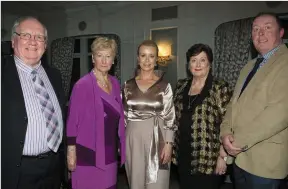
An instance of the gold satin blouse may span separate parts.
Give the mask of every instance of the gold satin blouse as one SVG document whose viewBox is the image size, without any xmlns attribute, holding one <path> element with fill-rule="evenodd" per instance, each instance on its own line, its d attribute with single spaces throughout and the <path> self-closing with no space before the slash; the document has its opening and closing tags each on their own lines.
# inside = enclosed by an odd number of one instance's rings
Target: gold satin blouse
<svg viewBox="0 0 288 189">
<path fill-rule="evenodd" d="M 129 80 L 125 83 L 122 96 L 123 100 L 124 111 L 125 117 L 125 125 L 129 121 L 144 121 L 147 119 L 154 118 L 153 135 L 149 151 L 148 159 L 146 170 L 146 184 L 157 182 L 157 173 L 159 169 L 159 153 L 158 155 L 159 144 L 161 139 L 159 125 L 159 119 L 162 119 L 164 122 L 163 129 L 167 130 L 165 138 L 166 142 L 173 142 L 174 138 L 174 132 L 178 129 L 174 123 L 175 119 L 175 113 L 173 101 L 173 94 L 172 89 L 170 84 L 163 80 L 163 74 L 159 80 L 144 92 L 141 91 L 136 82 L 135 78 Z"/>
</svg>

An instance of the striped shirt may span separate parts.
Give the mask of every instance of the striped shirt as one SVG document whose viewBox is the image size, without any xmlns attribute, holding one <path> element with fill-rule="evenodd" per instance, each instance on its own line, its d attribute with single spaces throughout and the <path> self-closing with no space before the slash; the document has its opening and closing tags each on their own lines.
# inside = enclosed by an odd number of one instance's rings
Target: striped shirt
<svg viewBox="0 0 288 189">
<path fill-rule="evenodd" d="M 34 84 L 32 80 L 32 73 L 31 75 L 32 70 L 36 69 L 40 78 L 43 80 L 44 84 L 49 95 L 55 110 L 58 118 L 61 136 L 62 141 L 63 125 L 62 114 L 60 106 L 53 88 L 45 71 L 40 62 L 37 66 L 33 68 L 27 65 L 20 59 L 15 55 L 14 58 L 19 76 L 24 98 L 25 106 L 27 114 L 28 120 L 27 129 L 26 133 L 24 146 L 23 151 L 23 155 L 33 156 L 50 151 L 48 147 L 47 140 L 48 131 L 46 128 L 46 120 L 41 110 L 41 106 L 34 89 Z"/>
</svg>

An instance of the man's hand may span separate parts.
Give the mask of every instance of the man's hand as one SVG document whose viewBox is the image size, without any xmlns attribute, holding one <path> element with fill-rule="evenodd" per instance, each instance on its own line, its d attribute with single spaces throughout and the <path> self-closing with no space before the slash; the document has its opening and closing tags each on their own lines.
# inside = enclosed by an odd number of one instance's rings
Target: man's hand
<svg viewBox="0 0 288 189">
<path fill-rule="evenodd" d="M 225 136 L 221 137 L 223 146 L 228 153 L 233 156 L 237 156 L 241 151 L 242 153 L 242 149 L 241 148 L 236 146 L 234 142 L 234 138 L 233 135 L 229 134 L 226 134 L 228 135 L 223 135 Z"/>
</svg>

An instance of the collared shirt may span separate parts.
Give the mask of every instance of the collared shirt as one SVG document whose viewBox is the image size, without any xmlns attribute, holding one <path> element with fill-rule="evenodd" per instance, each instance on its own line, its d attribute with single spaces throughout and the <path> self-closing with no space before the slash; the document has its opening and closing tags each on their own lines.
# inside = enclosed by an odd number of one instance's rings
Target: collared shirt
<svg viewBox="0 0 288 189">
<path fill-rule="evenodd" d="M 32 156 L 37 155 L 50 151 L 48 147 L 47 141 L 47 137 L 46 120 L 44 115 L 41 110 L 41 106 L 34 88 L 34 84 L 32 80 L 32 73 L 31 75 L 32 70 L 36 70 L 39 76 L 43 81 L 45 86 L 53 105 L 57 115 L 61 134 L 63 130 L 63 125 L 62 114 L 60 106 L 56 95 L 47 75 L 45 71 L 40 62 L 37 66 L 33 68 L 25 64 L 21 59 L 14 55 L 14 58 L 19 76 L 24 98 L 25 106 L 27 114 L 28 120 L 27 129 L 26 133 L 24 146 L 23 151 L 23 155 L 28 155 Z M 15 115 L 16 120 L 18 115 Z"/>
<path fill-rule="evenodd" d="M 278 46 L 271 50 L 262 56 L 260 55 L 259 54 L 257 58 L 259 58 L 263 57 L 264 59 L 260 64 L 258 69 L 262 67 L 268 60 L 280 47 L 280 45 L 278 45 Z"/>
</svg>

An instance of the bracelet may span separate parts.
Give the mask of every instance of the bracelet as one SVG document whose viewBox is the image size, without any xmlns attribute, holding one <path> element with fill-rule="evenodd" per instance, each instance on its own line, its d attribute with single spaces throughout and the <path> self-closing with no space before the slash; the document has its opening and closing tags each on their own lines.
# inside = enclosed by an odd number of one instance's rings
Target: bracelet
<svg viewBox="0 0 288 189">
<path fill-rule="evenodd" d="M 166 144 L 169 144 L 173 146 L 173 142 L 166 142 Z"/>
<path fill-rule="evenodd" d="M 77 150 L 76 149 L 75 147 L 68 147 L 67 151 L 73 152 Z"/>
<path fill-rule="evenodd" d="M 221 158 L 226 162 L 228 157 L 226 156 L 224 157 Z"/>
</svg>

